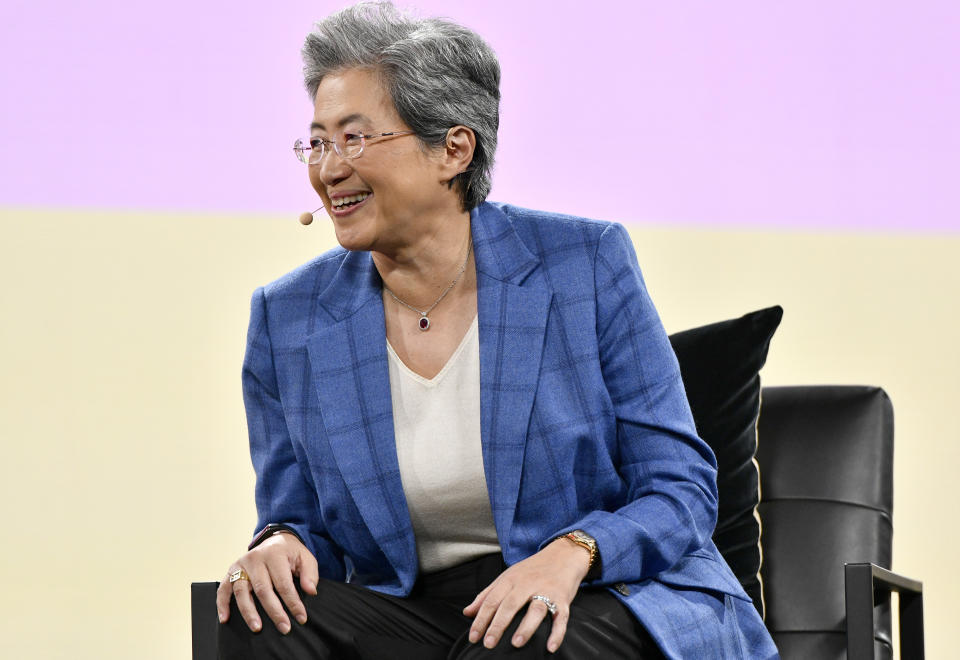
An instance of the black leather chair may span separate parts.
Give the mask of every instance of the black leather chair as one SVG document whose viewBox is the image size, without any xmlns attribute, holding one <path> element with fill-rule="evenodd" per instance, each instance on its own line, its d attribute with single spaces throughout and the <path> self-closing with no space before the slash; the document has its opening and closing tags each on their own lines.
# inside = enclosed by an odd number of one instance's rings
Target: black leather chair
<svg viewBox="0 0 960 660">
<path fill-rule="evenodd" d="M 758 429 L 762 497 L 760 507 L 764 559 L 762 569 L 766 607 L 766 623 L 785 660 L 891 658 L 890 591 L 900 592 L 901 658 L 912 660 L 923 659 L 922 594 L 920 583 L 890 573 L 892 533 L 893 419 L 891 402 L 881 388 L 854 386 L 765 387 Z M 217 582 L 192 584 L 193 660 L 215 660 L 217 620 L 214 602 Z"/>
<path fill-rule="evenodd" d="M 900 630 L 901 658 L 923 659 L 922 584 L 890 573 L 892 540 L 893 462 L 893 413 L 890 400 L 881 388 L 848 386 L 764 387 L 758 427 L 758 462 L 760 467 L 763 564 L 762 571 L 767 625 L 784 659 L 891 658 L 890 591 L 900 592 Z"/>
</svg>

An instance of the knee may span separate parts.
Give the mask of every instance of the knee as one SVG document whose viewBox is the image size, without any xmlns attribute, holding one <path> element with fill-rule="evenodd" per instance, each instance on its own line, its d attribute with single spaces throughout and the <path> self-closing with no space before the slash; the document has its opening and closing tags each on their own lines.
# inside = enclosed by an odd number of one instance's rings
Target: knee
<svg viewBox="0 0 960 660">
<path fill-rule="evenodd" d="M 256 604 L 263 626 L 259 632 L 251 631 L 239 611 L 235 602 L 231 602 L 231 615 L 226 623 L 219 624 L 217 638 L 218 660 L 259 660 L 263 659 L 290 660 L 306 659 L 315 660 L 331 660 L 334 656 L 328 643 L 311 624 L 308 618 L 307 624 L 300 624 L 291 617 L 291 631 L 286 635 L 281 633 L 267 615 L 258 602 Z"/>
<path fill-rule="evenodd" d="M 523 646 L 518 648 L 513 646 L 511 641 L 522 618 L 523 610 L 515 616 L 513 621 L 506 629 L 498 644 L 493 649 L 488 649 L 480 643 L 470 644 L 464 635 L 454 647 L 454 652 L 449 655 L 457 660 L 496 660 L 502 658 L 509 658 L 513 660 L 531 660 L 545 658 L 556 658 L 557 656 L 548 652 L 546 647 L 548 639 L 552 629 L 552 620 L 548 617 L 543 620 L 529 640 Z M 560 651 L 564 650 L 561 645 Z"/>
</svg>

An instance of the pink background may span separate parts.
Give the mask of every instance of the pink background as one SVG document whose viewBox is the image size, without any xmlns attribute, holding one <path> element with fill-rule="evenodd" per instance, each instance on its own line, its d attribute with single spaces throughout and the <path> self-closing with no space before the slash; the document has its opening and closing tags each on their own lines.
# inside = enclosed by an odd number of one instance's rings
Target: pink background
<svg viewBox="0 0 960 660">
<path fill-rule="evenodd" d="M 422 0 L 414 5 L 424 14 L 449 16 L 479 31 L 498 52 L 503 70 L 500 146 L 492 199 L 612 220 L 693 225 L 960 232 L 960 3 L 949 0 L 859 2 L 808 0 L 788 6 L 767 2 L 676 2 L 450 1 Z M 298 214 L 319 205 L 290 149 L 293 139 L 306 131 L 312 111 L 300 79 L 299 47 L 312 22 L 344 3 L 292 1 L 279 3 L 169 0 L 165 3 L 4 0 L 0 9 L 0 206 Z"/>
</svg>

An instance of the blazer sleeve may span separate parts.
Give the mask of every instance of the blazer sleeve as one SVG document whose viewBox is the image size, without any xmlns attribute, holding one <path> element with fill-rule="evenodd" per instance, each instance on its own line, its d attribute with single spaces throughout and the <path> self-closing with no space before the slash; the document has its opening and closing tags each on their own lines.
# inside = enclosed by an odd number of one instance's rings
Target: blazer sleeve
<svg viewBox="0 0 960 660">
<path fill-rule="evenodd" d="M 646 289 L 629 235 L 621 225 L 613 224 L 602 232 L 597 250 L 595 269 L 598 343 L 602 374 L 615 411 L 619 471 L 627 487 L 627 504 L 616 511 L 592 511 L 570 529 L 582 528 L 596 539 L 601 558 L 600 583 L 629 582 L 651 577 L 670 567 L 689 552 L 709 542 L 717 520 L 716 460 L 710 447 L 698 437 L 672 347 Z"/>
<path fill-rule="evenodd" d="M 261 530 L 269 524 L 281 524 L 296 534 L 318 560 L 320 576 L 343 581 L 345 573 L 342 552 L 327 538 L 319 513 L 315 491 L 297 459 L 288 429 L 278 388 L 272 344 L 267 321 L 265 293 L 262 287 L 254 292 L 251 303 L 251 313 L 242 372 L 243 397 L 246 413 L 251 457 L 256 476 L 255 497 L 258 516 L 257 531 Z"/>
</svg>

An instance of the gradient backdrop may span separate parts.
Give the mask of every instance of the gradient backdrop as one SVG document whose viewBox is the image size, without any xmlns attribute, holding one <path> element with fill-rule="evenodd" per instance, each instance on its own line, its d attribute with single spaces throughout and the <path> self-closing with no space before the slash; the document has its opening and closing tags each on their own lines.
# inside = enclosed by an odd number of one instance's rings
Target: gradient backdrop
<svg viewBox="0 0 960 660">
<path fill-rule="evenodd" d="M 312 108 L 301 86 L 299 47 L 312 22 L 344 4 L 296 1 L 275 3 L 170 0 L 164 3 L 6 0 L 0 7 L 0 430 L 0 503 L 5 530 L 0 568 L 0 656 L 7 658 L 188 658 L 190 580 L 218 579 L 248 541 L 255 519 L 239 377 L 251 291 L 336 243 L 328 223 L 299 227 L 296 215 L 320 205 L 290 147 L 307 130 Z M 898 416 L 894 568 L 926 582 L 928 657 L 948 657 L 955 620 L 956 475 L 960 454 L 956 424 L 960 274 L 960 4 L 953 2 L 650 2 L 420 2 L 414 5 L 424 14 L 449 16 L 483 34 L 499 54 L 503 71 L 500 143 L 492 199 L 622 222 L 629 226 L 652 293 L 670 332 L 778 303 L 787 310 L 764 373 L 765 383 L 870 383 L 889 390 Z"/>
</svg>

